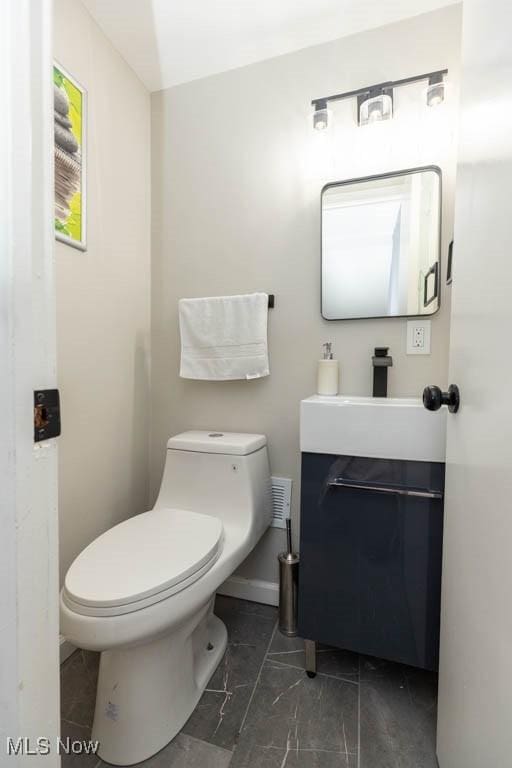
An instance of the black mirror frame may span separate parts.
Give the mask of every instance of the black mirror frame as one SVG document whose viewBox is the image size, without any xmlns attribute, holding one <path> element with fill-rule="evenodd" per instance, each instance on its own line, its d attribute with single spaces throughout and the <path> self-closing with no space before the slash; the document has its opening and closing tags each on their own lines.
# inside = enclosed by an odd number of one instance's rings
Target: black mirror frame
<svg viewBox="0 0 512 768">
<path fill-rule="evenodd" d="M 341 322 L 357 320 L 382 319 L 403 319 L 420 317 L 428 319 L 439 312 L 441 305 L 441 280 L 437 279 L 437 289 L 435 298 L 437 298 L 437 307 L 433 312 L 413 315 L 390 315 L 363 317 L 339 318 L 327 318 L 323 313 L 323 248 L 322 201 L 324 193 L 330 188 L 375 180 L 397 177 L 428 171 L 434 171 L 439 176 L 439 222 L 438 257 L 432 268 L 437 264 L 437 275 L 442 275 L 442 172 L 440 167 L 435 165 L 429 165 L 413 168 L 356 178 L 335 182 L 329 182 L 322 187 L 320 195 L 320 310 L 322 319 L 328 322 Z"/>
</svg>

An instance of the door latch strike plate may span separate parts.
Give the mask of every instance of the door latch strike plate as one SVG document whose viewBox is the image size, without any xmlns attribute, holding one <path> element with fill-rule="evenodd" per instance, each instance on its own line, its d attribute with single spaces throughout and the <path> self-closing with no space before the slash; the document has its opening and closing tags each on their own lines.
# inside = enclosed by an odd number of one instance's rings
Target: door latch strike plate
<svg viewBox="0 0 512 768">
<path fill-rule="evenodd" d="M 59 389 L 34 390 L 34 441 L 38 442 L 57 437 L 61 434 L 60 401 Z"/>
</svg>

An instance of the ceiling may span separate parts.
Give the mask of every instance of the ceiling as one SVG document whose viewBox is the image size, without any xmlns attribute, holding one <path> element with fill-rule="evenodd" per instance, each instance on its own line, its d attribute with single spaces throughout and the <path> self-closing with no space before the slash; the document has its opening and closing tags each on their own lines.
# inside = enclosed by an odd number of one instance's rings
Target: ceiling
<svg viewBox="0 0 512 768">
<path fill-rule="evenodd" d="M 375 27 L 390 23 L 450 4 L 457 0 L 179 0 L 82 0 L 102 29 L 149 90 L 153 91 L 235 68 Z"/>
</svg>

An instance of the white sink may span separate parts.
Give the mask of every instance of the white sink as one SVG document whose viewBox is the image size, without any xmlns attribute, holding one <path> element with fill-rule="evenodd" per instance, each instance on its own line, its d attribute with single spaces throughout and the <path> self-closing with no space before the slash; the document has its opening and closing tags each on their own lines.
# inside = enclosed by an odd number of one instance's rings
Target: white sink
<svg viewBox="0 0 512 768">
<path fill-rule="evenodd" d="M 315 395 L 301 401 L 300 428 L 300 446 L 302 452 L 437 462 L 445 462 L 446 422 L 447 409 L 443 407 L 436 412 L 427 411 L 419 398 L 385 398 Z"/>
</svg>

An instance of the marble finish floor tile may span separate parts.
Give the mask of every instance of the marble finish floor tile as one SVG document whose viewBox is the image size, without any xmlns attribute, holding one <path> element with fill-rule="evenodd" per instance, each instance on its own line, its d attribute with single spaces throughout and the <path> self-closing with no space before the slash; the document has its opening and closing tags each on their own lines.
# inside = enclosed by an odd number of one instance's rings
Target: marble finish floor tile
<svg viewBox="0 0 512 768">
<path fill-rule="evenodd" d="M 368 657 L 361 657 L 360 688 L 360 729 L 361 749 L 360 764 L 362 768 L 438 768 L 435 752 L 436 736 L 437 682 L 435 674 L 403 665 Z"/>
<path fill-rule="evenodd" d="M 358 686 L 333 677 L 321 675 L 309 680 L 303 670 L 275 663 L 269 655 L 265 662 L 229 768 L 270 768 L 283 766 L 301 768 L 316 766 L 323 768 L 343 766 L 353 768 L 357 765 L 358 721 Z"/>
<path fill-rule="evenodd" d="M 336 768 L 436 768 L 435 739 L 437 683 L 432 673 L 319 645 L 317 658 L 318 676 L 310 680 L 304 673 L 304 647 L 302 639 L 284 637 L 276 630 L 277 610 L 273 607 L 217 596 L 215 611 L 228 628 L 228 649 L 197 707 L 180 734 L 159 753 L 140 765 L 146 768 Z M 94 710 L 99 654 L 78 650 L 61 667 L 62 738 L 89 740 Z M 62 768 L 106 768 L 107 764 L 94 755 L 62 755 Z"/>
<path fill-rule="evenodd" d="M 92 727 L 94 712 L 100 653 L 81 650 L 77 650 L 64 662 L 61 668 L 61 715 L 64 720 L 85 727 Z"/>
<path fill-rule="evenodd" d="M 231 752 L 212 744 L 201 741 L 185 734 L 180 733 L 163 749 L 151 758 L 138 764 L 142 768 L 228 768 L 232 756 Z M 98 768 L 109 768 L 107 763 L 100 761 Z"/>
<path fill-rule="evenodd" d="M 317 650 L 317 672 L 329 675 L 357 683 L 359 672 L 359 656 L 352 652 L 329 647 L 318 643 Z M 305 669 L 305 658 L 304 641 L 300 638 L 291 638 L 283 636 L 280 632 L 276 632 L 269 650 L 269 658 L 276 662 L 301 669 Z"/>
<path fill-rule="evenodd" d="M 323 751 L 306 750 L 291 748 L 285 749 L 258 746 L 253 748 L 247 762 L 242 765 L 252 768 L 358 768 L 356 755 L 338 753 Z M 237 768 L 243 764 L 237 762 L 234 756 L 234 762 L 230 764 L 230 768 L 236 764 Z"/>
<path fill-rule="evenodd" d="M 215 605 L 215 613 L 226 625 L 228 632 L 228 647 L 220 664 L 210 681 L 194 712 L 183 728 L 183 732 L 225 748 L 232 749 L 236 743 L 244 714 L 247 708 L 275 627 L 277 618 L 277 611 L 274 607 L 218 596 Z"/>
<path fill-rule="evenodd" d="M 263 619 L 270 619 L 276 622 L 278 615 L 278 609 L 274 606 L 229 597 L 222 595 L 216 595 L 214 612 L 227 624 L 240 625 L 240 618 L 244 616 L 249 617 L 259 617 Z"/>
<path fill-rule="evenodd" d="M 61 759 L 61 768 L 96 768 L 101 762 L 97 754 L 73 754 L 71 751 L 68 755 L 65 750 L 61 747 L 60 751 Z M 60 738 L 64 745 L 66 745 L 68 738 L 70 743 L 79 741 L 86 742 L 90 741 L 90 727 L 76 725 L 65 720 L 61 720 L 61 727 Z"/>
</svg>

